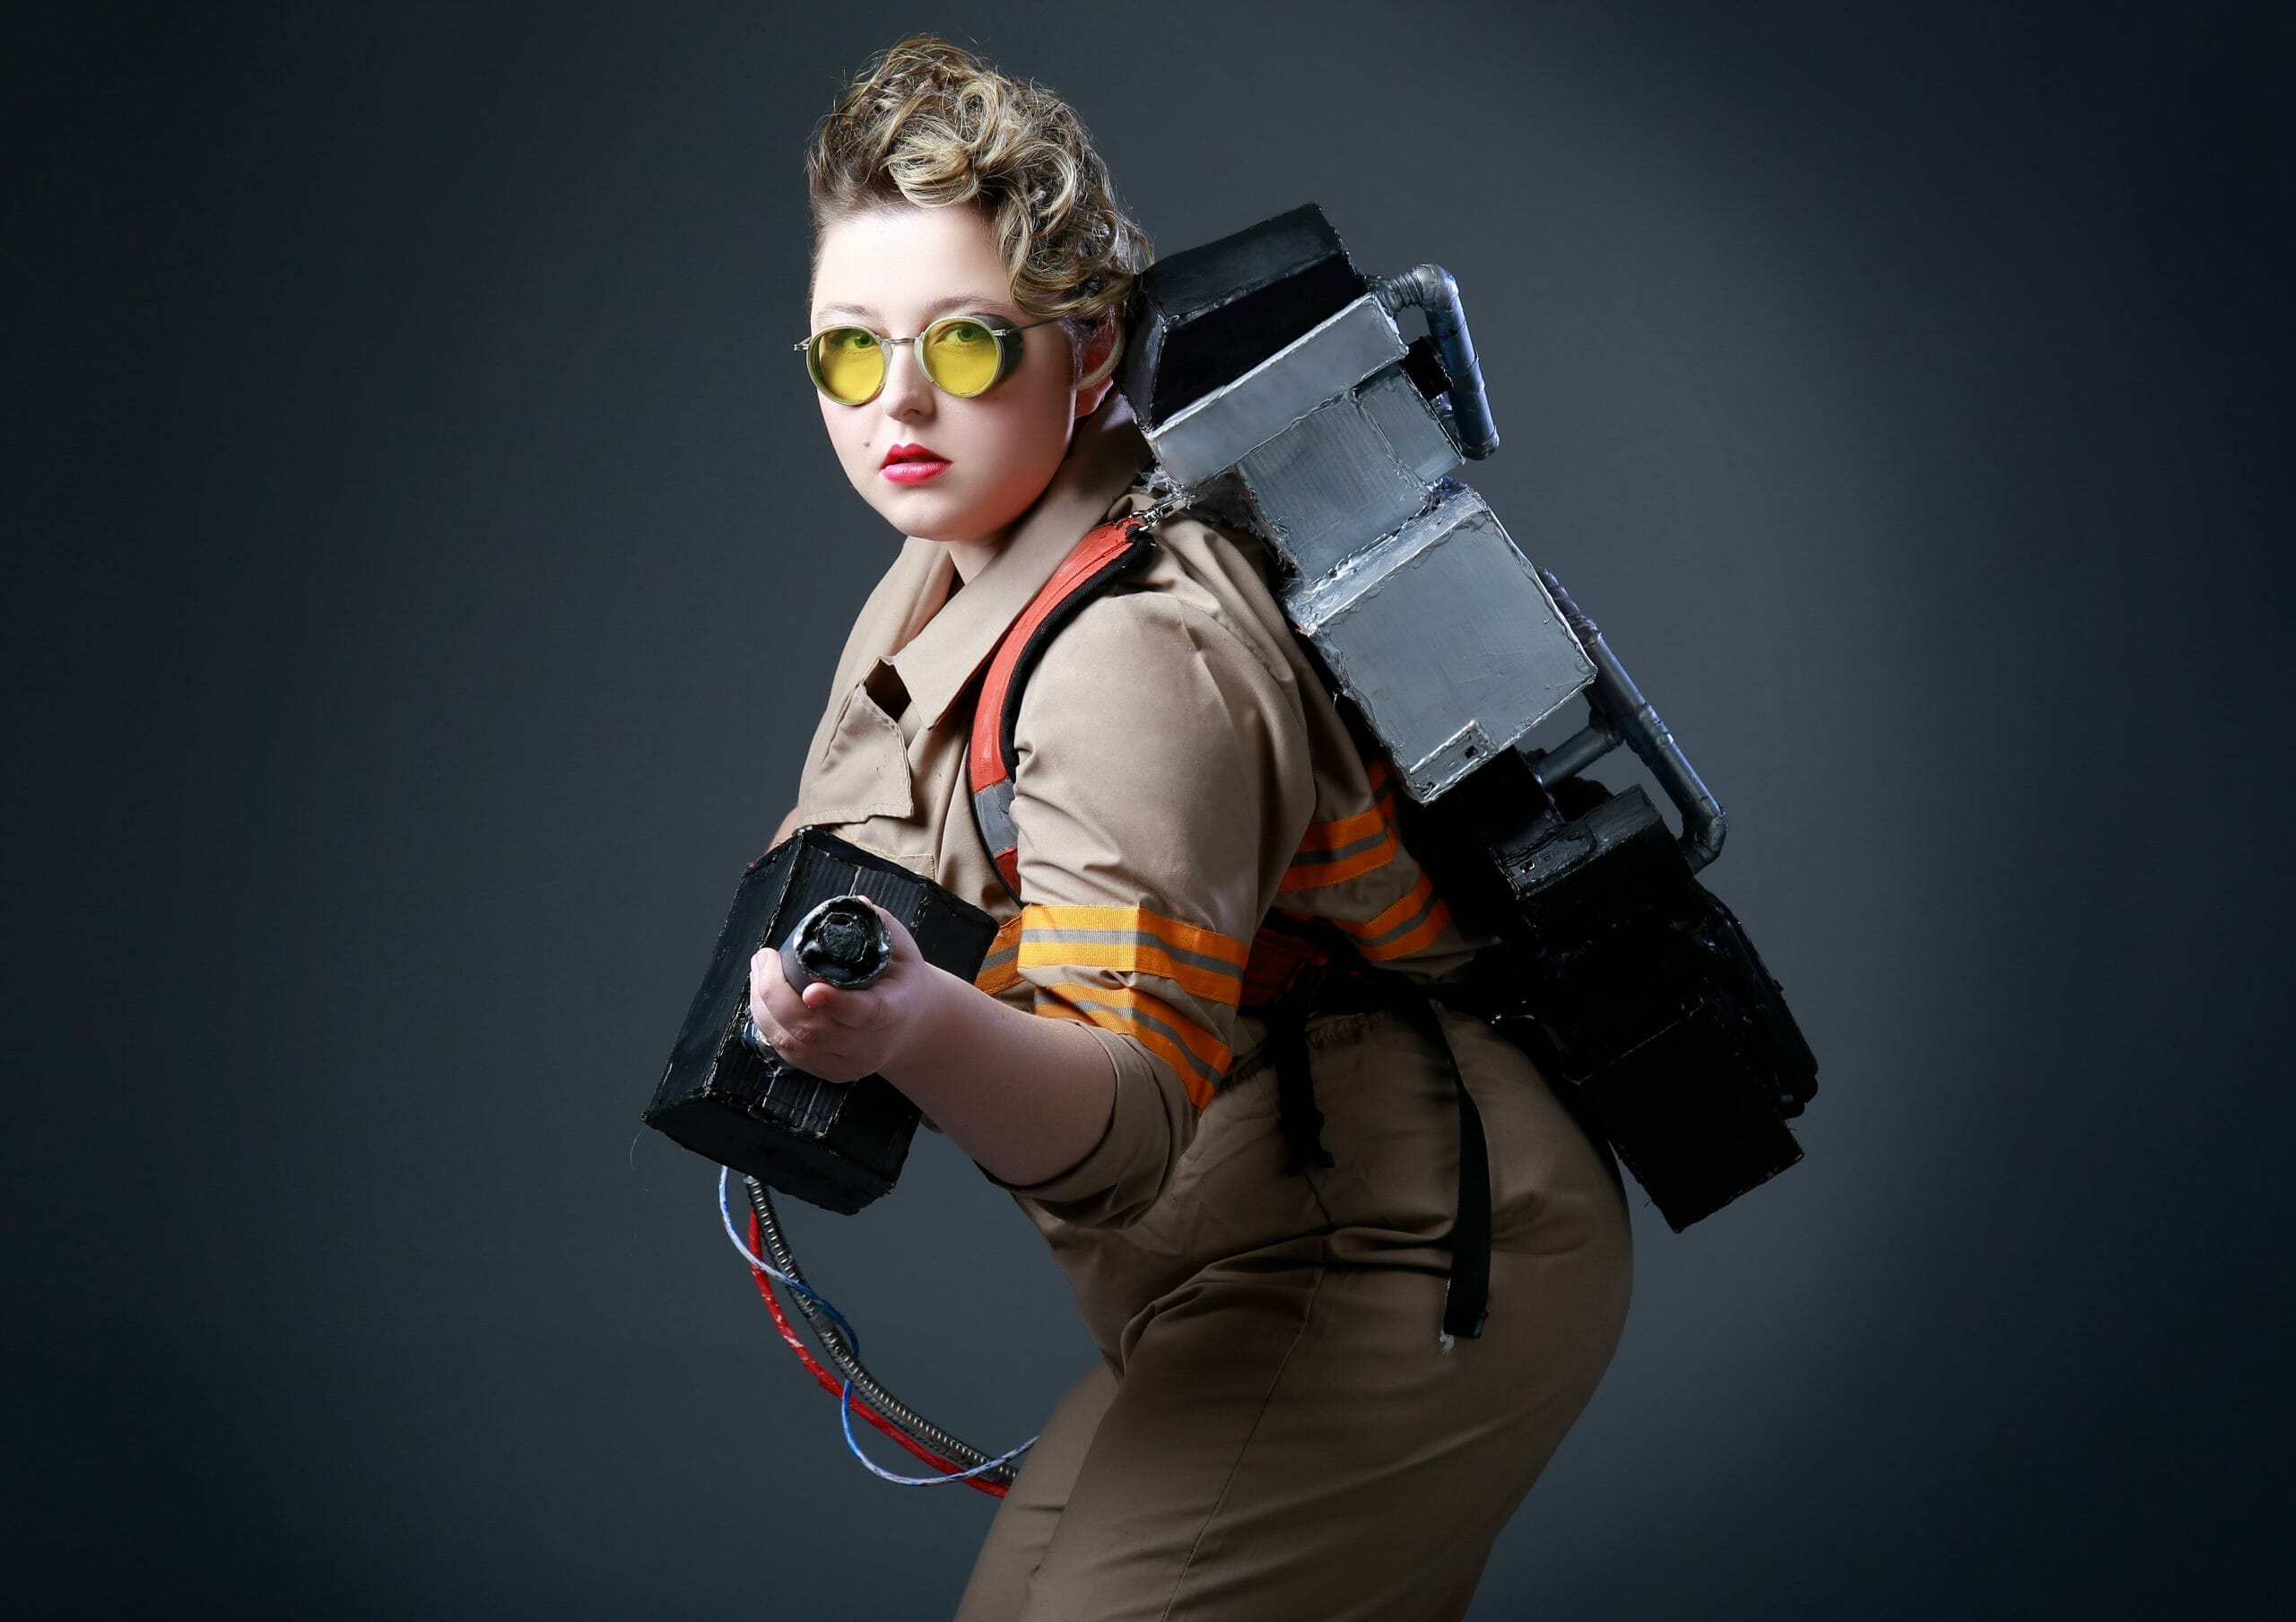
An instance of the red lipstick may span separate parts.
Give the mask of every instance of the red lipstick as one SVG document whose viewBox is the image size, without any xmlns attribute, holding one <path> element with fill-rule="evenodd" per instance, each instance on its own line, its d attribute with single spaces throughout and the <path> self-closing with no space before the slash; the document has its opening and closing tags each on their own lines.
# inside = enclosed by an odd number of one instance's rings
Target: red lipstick
<svg viewBox="0 0 2296 1622">
<path fill-rule="evenodd" d="M 938 475 L 951 465 L 947 459 L 920 444 L 897 443 L 889 449 L 881 466 L 881 475 L 890 481 L 904 485 L 920 484 Z"/>
</svg>

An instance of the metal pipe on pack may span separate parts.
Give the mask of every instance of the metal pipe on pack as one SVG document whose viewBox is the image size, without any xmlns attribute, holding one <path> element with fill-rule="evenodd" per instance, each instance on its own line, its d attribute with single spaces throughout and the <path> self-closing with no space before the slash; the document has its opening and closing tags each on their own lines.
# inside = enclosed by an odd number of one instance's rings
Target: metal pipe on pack
<svg viewBox="0 0 2296 1622">
<path fill-rule="evenodd" d="M 1440 266 L 1430 263 L 1374 283 L 1374 294 L 1390 317 L 1407 306 L 1422 309 L 1450 383 L 1448 395 L 1463 455 L 1469 459 L 1483 459 L 1497 450 L 1499 439 L 1455 278 Z"/>
<path fill-rule="evenodd" d="M 1600 709 L 1590 702 L 1588 725 L 1551 750 L 1532 753 L 1526 757 L 1534 776 L 1542 788 L 1551 790 L 1557 783 L 1577 774 L 1616 747 L 1622 739 Z"/>
<path fill-rule="evenodd" d="M 1683 816 L 1680 846 L 1693 873 L 1718 857 L 1726 833 L 1726 814 L 1700 778 L 1665 724 L 1607 646 L 1597 625 L 1578 608 L 1552 571 L 1540 570 L 1541 578 L 1597 670 L 1592 697 L 1632 750 L 1643 761 Z"/>
</svg>

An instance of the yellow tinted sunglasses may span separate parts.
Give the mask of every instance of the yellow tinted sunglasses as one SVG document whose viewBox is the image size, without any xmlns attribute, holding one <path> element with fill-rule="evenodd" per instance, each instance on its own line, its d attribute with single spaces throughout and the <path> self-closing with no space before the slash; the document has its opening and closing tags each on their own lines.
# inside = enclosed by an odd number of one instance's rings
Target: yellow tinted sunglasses
<svg viewBox="0 0 2296 1622">
<path fill-rule="evenodd" d="M 912 337 L 885 337 L 864 327 L 846 325 L 829 327 L 792 346 L 804 353 L 808 373 L 816 388 L 828 398 L 848 406 L 868 403 L 881 392 L 888 372 L 887 347 L 911 343 L 923 374 L 938 388 L 954 397 L 969 398 L 981 395 L 1013 371 L 1022 356 L 1022 332 L 1057 322 L 1058 317 L 1017 327 L 990 316 L 943 317 Z"/>
</svg>

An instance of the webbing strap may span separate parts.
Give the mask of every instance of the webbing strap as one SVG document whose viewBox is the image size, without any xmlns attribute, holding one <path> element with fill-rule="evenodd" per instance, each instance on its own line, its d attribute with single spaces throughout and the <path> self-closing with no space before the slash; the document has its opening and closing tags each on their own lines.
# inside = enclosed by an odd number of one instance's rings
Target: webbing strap
<svg viewBox="0 0 2296 1622">
<path fill-rule="evenodd" d="M 1464 987 L 1425 987 L 1395 972 L 1329 958 L 1294 979 L 1282 996 L 1263 1011 L 1276 1081 L 1279 1126 L 1290 1147 L 1287 1173 L 1334 1164 L 1319 1139 L 1323 1116 L 1314 1099 L 1312 1075 L 1303 1033 L 1307 1019 L 1319 1015 L 1370 1008 L 1391 1009 L 1403 1017 L 1435 1048 L 1452 1083 L 1458 1121 L 1458 1154 L 1455 1219 L 1447 1242 L 1452 1256 L 1442 1325 L 1444 1342 L 1479 1338 L 1487 1317 L 1493 1225 L 1487 1139 L 1478 1111 L 1435 1006 L 1437 1000 L 1457 1000 L 1473 1013 L 1474 994 Z"/>
<path fill-rule="evenodd" d="M 1452 1258 L 1442 1329 L 1447 1338 L 1479 1338 L 1487 1316 L 1493 1221 L 1487 1144 L 1479 1111 L 1465 1084 L 1462 1071 L 1431 1000 L 1424 996 L 1398 1003 L 1399 1010 L 1438 1048 L 1453 1084 L 1457 1103 L 1459 1146 L 1456 1214 L 1449 1239 Z"/>
<path fill-rule="evenodd" d="M 1328 1169 L 1336 1164 L 1320 1139 L 1325 1118 L 1314 1097 L 1312 1071 L 1305 1042 L 1306 1007 L 1301 999 L 1290 998 L 1267 1010 L 1267 1041 L 1272 1051 L 1276 1084 L 1279 1127 L 1289 1147 L 1285 1174 L 1300 1175 L 1310 1165 Z"/>
<path fill-rule="evenodd" d="M 1144 563 L 1156 545 L 1147 527 L 1127 517 L 1103 524 L 1087 533 L 1004 633 L 989 659 L 974 710 L 968 756 L 969 786 L 977 827 L 1007 894 L 1020 901 L 1016 833 L 1011 815 L 1017 753 L 1014 736 L 1021 697 L 1028 676 L 1053 636 L 1106 586 Z"/>
</svg>

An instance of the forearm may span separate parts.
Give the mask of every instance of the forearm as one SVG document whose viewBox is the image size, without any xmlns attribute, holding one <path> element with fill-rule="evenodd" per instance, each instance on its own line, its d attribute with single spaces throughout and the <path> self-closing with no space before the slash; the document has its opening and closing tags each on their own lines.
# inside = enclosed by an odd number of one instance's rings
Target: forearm
<svg viewBox="0 0 2296 1622">
<path fill-rule="evenodd" d="M 1085 1158 L 1107 1130 L 1115 1098 L 1115 1081 L 1109 1056 L 1098 1041 L 1074 1021 L 1037 1016 L 1000 1001 L 952 974 L 932 969 L 926 1010 L 912 1027 L 914 1036 L 881 1072 L 987 1171 L 1007 1183 L 1024 1186 L 1048 1180 Z"/>
</svg>

